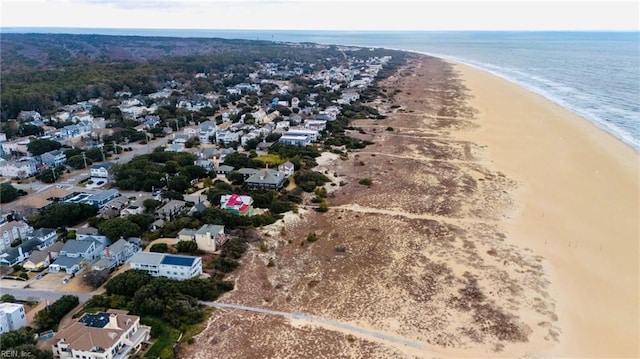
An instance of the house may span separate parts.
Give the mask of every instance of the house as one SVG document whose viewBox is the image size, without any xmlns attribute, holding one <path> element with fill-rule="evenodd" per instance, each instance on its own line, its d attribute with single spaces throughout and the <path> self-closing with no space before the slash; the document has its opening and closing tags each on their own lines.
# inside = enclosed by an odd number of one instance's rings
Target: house
<svg viewBox="0 0 640 359">
<path fill-rule="evenodd" d="M 20 304 L 7 302 L 2 302 L 4 303 L 0 303 L 0 334 L 19 329 L 27 325 L 27 322 L 25 314 L 24 305 Z"/>
<path fill-rule="evenodd" d="M 0 265 L 7 266 L 12 266 L 20 263 L 26 259 L 32 252 L 38 248 L 40 241 L 36 239 L 27 240 L 16 247 L 13 247 L 6 249 L 0 253 Z"/>
<path fill-rule="evenodd" d="M 269 169 L 265 169 L 254 174 L 247 178 L 244 183 L 248 188 L 253 189 L 278 189 L 282 188 L 287 177 L 281 172 Z"/>
<path fill-rule="evenodd" d="M 207 143 L 211 143 L 210 138 L 214 138 L 216 133 L 216 123 L 208 120 L 203 122 L 199 124 L 199 130 L 198 135 L 200 142 L 200 143 L 204 144 Z"/>
<path fill-rule="evenodd" d="M 102 259 L 97 262 L 93 265 L 93 270 L 111 269 L 123 264 L 138 251 L 140 251 L 140 247 L 126 240 L 121 238 L 110 246 L 106 247 L 102 254 Z"/>
<path fill-rule="evenodd" d="M 127 358 L 130 351 L 140 349 L 141 345 L 149 340 L 151 328 L 140 324 L 140 316 L 130 315 L 126 311 L 110 309 L 105 312 L 100 312 L 92 314 L 86 313 L 80 318 L 75 320 L 69 325 L 62 328 L 50 339 L 54 358 L 68 359 L 81 358 L 104 359 L 119 358 Z"/>
<path fill-rule="evenodd" d="M 11 161 L 0 160 L 0 176 L 12 178 L 27 178 L 36 174 L 37 172 L 37 162 L 33 158 L 25 157 L 17 160 L 9 160 Z"/>
<path fill-rule="evenodd" d="M 173 199 L 168 202 L 156 210 L 156 217 L 167 220 L 171 220 L 177 216 L 184 213 L 186 209 L 186 201 L 176 200 Z"/>
<path fill-rule="evenodd" d="M 104 207 L 107 203 L 111 201 L 120 195 L 117 189 L 110 189 L 106 190 L 100 191 L 88 197 L 85 201 L 87 203 L 100 208 Z"/>
<path fill-rule="evenodd" d="M 43 250 L 37 250 L 33 251 L 29 257 L 24 261 L 22 265 L 25 270 L 30 271 L 40 271 L 46 269 L 59 255 L 59 253 L 64 245 L 64 242 L 58 241 L 50 246 Z"/>
<path fill-rule="evenodd" d="M 195 162 L 194 160 L 194 165 L 199 166 L 203 168 L 208 171 L 215 169 L 215 163 L 211 161 L 207 160 L 196 160 Z"/>
<path fill-rule="evenodd" d="M 28 238 L 28 234 L 32 232 L 33 228 L 24 222 L 22 221 L 12 221 L 0 224 L 0 252 L 10 247 L 11 243 L 19 239 L 21 240 Z"/>
<path fill-rule="evenodd" d="M 150 198 L 152 197 L 142 197 L 137 199 L 132 203 L 127 206 L 120 211 L 120 216 L 121 218 L 125 218 L 131 215 L 138 214 L 143 214 L 145 210 L 144 203 L 145 200 Z"/>
<path fill-rule="evenodd" d="M 144 271 L 155 277 L 164 276 L 173 279 L 182 280 L 196 277 L 202 274 L 202 260 L 200 257 L 168 254 L 148 252 L 138 252 L 132 256 L 129 263 L 132 269 L 136 269 Z"/>
<path fill-rule="evenodd" d="M 205 224 L 197 230 L 193 229 L 183 229 L 178 234 L 178 239 L 181 241 L 195 241 L 198 245 L 198 249 L 208 252 L 215 252 L 218 246 L 221 246 L 226 240 L 224 233 L 224 226 L 218 225 Z"/>
<path fill-rule="evenodd" d="M 229 212 L 236 215 L 245 216 L 250 216 L 253 211 L 253 201 L 252 197 L 241 195 L 234 194 L 230 195 L 223 195 L 220 200 L 220 208 Z"/>
<path fill-rule="evenodd" d="M 67 160 L 66 155 L 60 150 L 53 150 L 40 155 L 40 159 L 43 164 L 49 167 L 55 167 L 60 166 L 65 164 Z"/>
<path fill-rule="evenodd" d="M 287 145 L 292 145 L 300 147 L 303 147 L 311 144 L 311 140 L 306 136 L 299 135 L 301 136 L 288 135 L 285 133 L 278 139 L 279 143 L 281 143 Z"/>
<path fill-rule="evenodd" d="M 278 166 L 278 171 L 282 173 L 287 177 L 293 175 L 295 168 L 294 164 L 289 161 L 285 162 Z"/>
<path fill-rule="evenodd" d="M 234 170 L 234 167 L 227 165 L 221 165 L 216 169 L 216 173 L 218 177 L 226 177 L 230 172 Z"/>
<path fill-rule="evenodd" d="M 90 259 L 94 259 L 98 256 L 97 248 L 102 246 L 101 243 L 95 240 L 86 238 L 82 240 L 68 240 L 64 245 L 60 252 L 60 256 L 65 256 L 73 258 L 78 258 L 78 257 Z"/>
<path fill-rule="evenodd" d="M 29 239 L 36 239 L 40 241 L 40 245 L 37 248 L 41 250 L 53 244 L 57 239 L 57 234 L 55 229 L 49 228 L 40 228 L 27 235 Z"/>
<path fill-rule="evenodd" d="M 173 143 L 171 144 L 166 146 L 164 149 L 165 152 L 184 152 L 186 148 L 185 144 L 183 143 Z"/>
<path fill-rule="evenodd" d="M 69 274 L 73 274 L 78 272 L 83 264 L 88 262 L 86 258 L 80 257 L 69 257 L 64 255 L 60 255 L 54 262 L 49 265 L 49 272 L 55 273 L 63 271 Z"/>
<path fill-rule="evenodd" d="M 91 181 L 98 182 L 102 181 L 106 183 L 111 179 L 112 175 L 112 167 L 116 164 L 112 162 L 107 162 L 91 166 Z"/>
</svg>

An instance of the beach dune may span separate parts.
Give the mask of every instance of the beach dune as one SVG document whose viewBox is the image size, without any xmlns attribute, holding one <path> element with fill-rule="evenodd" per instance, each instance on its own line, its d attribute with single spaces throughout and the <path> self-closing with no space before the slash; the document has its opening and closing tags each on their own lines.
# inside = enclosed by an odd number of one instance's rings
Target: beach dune
<svg viewBox="0 0 640 359">
<path fill-rule="evenodd" d="M 639 357 L 640 279 L 639 257 L 640 225 L 640 156 L 630 147 L 578 116 L 529 91 L 480 70 L 457 64 L 456 68 L 473 96 L 469 104 L 479 111 L 479 129 L 461 134 L 471 141 L 487 146 L 491 166 L 518 182 L 518 189 L 515 193 L 518 210 L 504 225 L 509 242 L 520 247 L 530 248 L 549 262 L 550 295 L 556 300 L 561 333 L 558 344 L 548 355 L 559 357 Z"/>
</svg>

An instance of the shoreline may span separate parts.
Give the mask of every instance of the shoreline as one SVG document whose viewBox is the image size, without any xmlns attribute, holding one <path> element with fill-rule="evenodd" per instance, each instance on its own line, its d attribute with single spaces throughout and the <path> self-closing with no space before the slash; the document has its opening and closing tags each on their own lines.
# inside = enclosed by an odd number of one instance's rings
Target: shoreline
<svg viewBox="0 0 640 359">
<path fill-rule="evenodd" d="M 560 341 L 550 354 L 556 356 L 595 356 L 638 357 L 639 280 L 638 259 L 639 217 L 639 173 L 640 155 L 630 146 L 586 119 L 525 88 L 480 69 L 446 60 L 461 73 L 462 79 L 471 91 L 470 105 L 480 111 L 480 128 L 457 135 L 488 147 L 491 166 L 519 182 L 519 189 L 513 194 L 520 208 L 505 224 L 509 242 L 521 247 L 529 248 L 549 261 L 550 291 L 557 304 L 561 330 Z"/>
</svg>

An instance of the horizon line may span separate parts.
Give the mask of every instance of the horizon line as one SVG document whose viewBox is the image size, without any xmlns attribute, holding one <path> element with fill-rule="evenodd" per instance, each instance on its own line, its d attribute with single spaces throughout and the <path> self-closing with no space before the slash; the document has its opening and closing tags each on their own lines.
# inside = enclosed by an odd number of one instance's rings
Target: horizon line
<svg viewBox="0 0 640 359">
<path fill-rule="evenodd" d="M 64 26 L 0 26 L 0 32 L 7 30 L 21 30 L 25 29 L 40 30 L 76 30 L 89 31 L 93 30 L 128 31 L 238 31 L 243 32 L 258 31 L 269 32 L 267 31 L 282 32 L 375 32 L 396 33 L 419 32 L 517 32 L 527 32 L 531 33 L 538 32 L 610 32 L 640 33 L 640 29 L 630 29 L 626 30 L 620 29 L 271 29 L 247 28 L 243 29 L 227 28 L 153 28 L 133 27 L 129 28 L 125 27 L 86 27 Z"/>
</svg>

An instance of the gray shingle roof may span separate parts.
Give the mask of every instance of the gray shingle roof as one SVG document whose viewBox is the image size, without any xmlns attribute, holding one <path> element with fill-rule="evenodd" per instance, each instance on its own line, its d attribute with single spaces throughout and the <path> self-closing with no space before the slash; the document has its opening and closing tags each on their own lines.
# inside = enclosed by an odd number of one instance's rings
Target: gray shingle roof
<svg viewBox="0 0 640 359">
<path fill-rule="evenodd" d="M 93 242 L 93 240 L 68 240 L 64 245 L 61 251 L 65 251 L 69 253 L 85 253 L 90 246 Z"/>
</svg>

